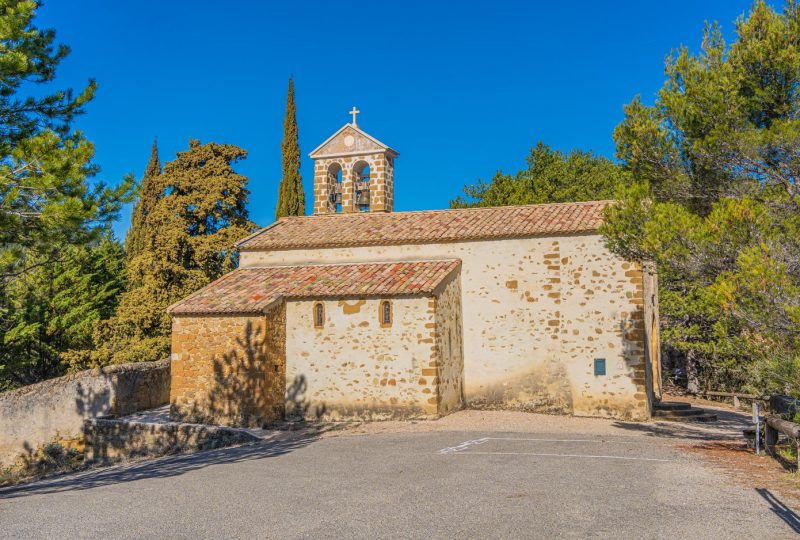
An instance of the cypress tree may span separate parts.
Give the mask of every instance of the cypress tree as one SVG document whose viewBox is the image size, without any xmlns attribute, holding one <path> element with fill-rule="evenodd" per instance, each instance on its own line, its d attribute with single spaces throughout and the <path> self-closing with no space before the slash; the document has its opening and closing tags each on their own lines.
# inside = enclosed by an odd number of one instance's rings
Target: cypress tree
<svg viewBox="0 0 800 540">
<path fill-rule="evenodd" d="M 246 151 L 233 145 L 190 141 L 188 150 L 179 152 L 175 160 L 165 164 L 162 173 L 157 176 L 159 195 L 146 215 L 146 226 L 143 230 L 142 250 L 126 262 L 127 289 L 120 296 L 115 315 L 99 324 L 94 336 L 96 347 L 84 364 L 90 366 L 160 359 L 169 356 L 171 321 L 165 310 L 168 306 L 235 268 L 237 263 L 236 242 L 252 232 L 256 227 L 248 218 L 246 206 L 248 197 L 247 178 L 234 170 L 234 165 L 247 156 Z"/>
<path fill-rule="evenodd" d="M 127 258 L 131 259 L 143 251 L 147 216 L 163 194 L 158 177 L 161 173 L 161 166 L 158 154 L 157 140 L 154 140 L 149 161 L 143 175 L 138 200 L 133 210 L 131 220 L 131 226 L 126 237 L 125 244 Z"/>
<path fill-rule="evenodd" d="M 280 183 L 276 213 L 276 219 L 285 216 L 299 216 L 305 214 L 305 198 L 300 171 L 300 153 L 294 96 L 294 82 L 290 76 L 288 84 L 285 119 L 284 120 L 284 135 L 281 147 L 282 151 L 282 178 Z"/>
</svg>

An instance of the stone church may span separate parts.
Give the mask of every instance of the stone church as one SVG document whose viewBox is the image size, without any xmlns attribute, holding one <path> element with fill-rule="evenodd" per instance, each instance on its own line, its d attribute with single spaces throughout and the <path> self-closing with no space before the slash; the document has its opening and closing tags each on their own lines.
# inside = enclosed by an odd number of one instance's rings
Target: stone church
<svg viewBox="0 0 800 540">
<path fill-rule="evenodd" d="M 170 307 L 172 338 L 171 413 L 175 419 L 236 425 L 257 425 L 289 417 L 334 419 L 434 418 L 465 407 L 507 409 L 639 420 L 649 419 L 653 402 L 660 397 L 657 295 L 656 276 L 608 252 L 598 230 L 607 201 L 427 211 L 394 212 L 394 165 L 399 153 L 358 127 L 354 108 L 352 120 L 314 150 L 314 215 L 282 218 L 239 242 L 240 267 Z"/>
</svg>

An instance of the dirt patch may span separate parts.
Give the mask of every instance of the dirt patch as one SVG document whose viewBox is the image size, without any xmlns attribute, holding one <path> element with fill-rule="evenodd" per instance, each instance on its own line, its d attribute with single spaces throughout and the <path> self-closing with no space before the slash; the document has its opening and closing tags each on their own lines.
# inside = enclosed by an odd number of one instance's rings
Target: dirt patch
<svg viewBox="0 0 800 540">
<path fill-rule="evenodd" d="M 734 407 L 730 399 L 726 398 L 709 399 L 679 391 L 671 388 L 665 390 L 663 400 L 688 403 L 698 408 L 709 407 L 747 413 L 751 413 L 752 409 L 752 400 L 742 399 L 740 408 Z"/>
<path fill-rule="evenodd" d="M 700 443 L 679 445 L 677 448 L 690 452 L 698 457 L 703 461 L 722 471 L 741 485 L 756 489 L 767 489 L 779 494 L 790 504 L 795 508 L 800 508 L 800 475 L 788 469 L 791 465 L 783 459 L 770 456 L 763 453 L 757 456 L 744 440 L 740 441 L 724 441 L 713 440 Z"/>
<path fill-rule="evenodd" d="M 522 411 L 480 410 L 467 409 L 452 413 L 438 419 L 413 421 L 347 422 L 341 423 L 335 432 L 326 433 L 324 436 L 368 435 L 382 433 L 449 432 L 484 432 L 570 434 L 579 433 L 583 435 L 648 437 L 655 435 L 654 430 L 663 430 L 670 437 L 677 424 L 638 423 L 598 418 L 542 414 Z M 705 425 L 696 429 L 707 429 Z"/>
</svg>

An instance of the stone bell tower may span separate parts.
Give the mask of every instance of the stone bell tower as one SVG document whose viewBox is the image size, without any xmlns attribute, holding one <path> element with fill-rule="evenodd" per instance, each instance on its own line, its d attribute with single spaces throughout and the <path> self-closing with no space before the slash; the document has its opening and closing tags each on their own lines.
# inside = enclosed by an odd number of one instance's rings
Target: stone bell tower
<svg viewBox="0 0 800 540">
<path fill-rule="evenodd" d="M 393 208 L 393 181 L 394 159 L 400 154 L 363 131 L 357 126 L 356 118 L 360 111 L 354 107 L 350 113 L 353 117 L 352 122 L 345 125 L 309 154 L 314 161 L 314 214 L 350 213 L 355 212 L 391 212 Z"/>
</svg>

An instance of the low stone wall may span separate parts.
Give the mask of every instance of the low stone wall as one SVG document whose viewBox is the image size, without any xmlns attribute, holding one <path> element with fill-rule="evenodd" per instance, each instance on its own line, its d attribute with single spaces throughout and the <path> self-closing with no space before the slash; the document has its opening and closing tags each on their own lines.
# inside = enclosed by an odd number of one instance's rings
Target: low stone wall
<svg viewBox="0 0 800 540">
<path fill-rule="evenodd" d="M 258 441 L 259 439 L 244 430 L 224 427 L 171 422 L 167 423 L 155 423 L 128 421 L 121 419 L 89 419 L 84 422 L 85 462 L 107 462 L 133 457 L 152 456 L 199 451 Z"/>
<path fill-rule="evenodd" d="M 105 415 L 122 415 L 167 404 L 169 400 L 170 378 L 170 360 L 160 361 L 117 365 L 85 371 L 45 381 L 0 394 L 0 468 L 10 467 L 22 456 L 32 456 L 39 447 L 54 441 L 73 441 L 82 436 L 84 419 Z"/>
</svg>

